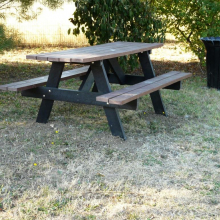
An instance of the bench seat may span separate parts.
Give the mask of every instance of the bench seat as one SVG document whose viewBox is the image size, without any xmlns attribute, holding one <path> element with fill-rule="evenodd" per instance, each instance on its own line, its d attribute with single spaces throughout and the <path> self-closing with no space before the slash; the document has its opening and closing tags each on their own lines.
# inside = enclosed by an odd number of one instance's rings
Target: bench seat
<svg viewBox="0 0 220 220">
<path fill-rule="evenodd" d="M 47 76 L 39 77 L 27 80 L 21 81 L 3 85 L 0 85 L 0 90 L 9 91 L 21 91 L 29 89 L 38 87 L 46 84 L 46 83 L 48 79 L 48 74 Z M 86 74 L 89 68 L 89 66 L 82 66 L 84 67 L 74 69 L 72 70 L 65 71 L 63 72 L 61 77 L 61 81 L 81 76 Z"/>
<path fill-rule="evenodd" d="M 96 97 L 96 101 L 105 102 L 110 104 L 123 105 L 144 95 L 149 94 L 163 88 L 173 84 L 187 78 L 192 76 L 192 74 L 191 73 L 187 73 L 176 71 L 172 71 L 165 74 L 146 80 L 142 82 L 122 89 L 109 93 L 102 95 Z"/>
</svg>

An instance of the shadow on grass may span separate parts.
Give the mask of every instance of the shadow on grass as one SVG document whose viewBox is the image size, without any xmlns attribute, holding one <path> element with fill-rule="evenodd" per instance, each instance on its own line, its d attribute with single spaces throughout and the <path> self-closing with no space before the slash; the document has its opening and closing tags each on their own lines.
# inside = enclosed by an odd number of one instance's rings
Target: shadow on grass
<svg viewBox="0 0 220 220">
<path fill-rule="evenodd" d="M 160 75 L 170 71 L 176 71 L 189 72 L 194 74 L 195 75 L 202 76 L 202 77 L 206 76 L 206 71 L 204 67 L 201 67 L 199 63 L 197 62 L 191 62 L 185 63 L 173 61 L 154 61 L 154 60 L 152 61 L 156 74 L 159 75 Z"/>
<path fill-rule="evenodd" d="M 0 65 L 0 80 L 1 84 L 20 81 L 37 77 L 48 75 L 50 70 L 51 64 L 51 63 L 42 62 L 36 63 L 15 62 L 14 62 L 10 62 L 1 64 Z M 75 68 L 78 66 L 76 65 L 72 65 L 66 64 L 64 70 Z"/>
</svg>

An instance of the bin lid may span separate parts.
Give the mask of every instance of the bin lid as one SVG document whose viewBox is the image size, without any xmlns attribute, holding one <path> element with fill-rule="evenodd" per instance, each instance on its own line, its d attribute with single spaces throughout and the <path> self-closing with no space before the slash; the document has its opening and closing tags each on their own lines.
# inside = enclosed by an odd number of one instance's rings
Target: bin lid
<svg viewBox="0 0 220 220">
<path fill-rule="evenodd" d="M 220 41 L 220 37 L 204 37 L 200 38 L 201 40 L 206 41 Z"/>
<path fill-rule="evenodd" d="M 204 37 L 200 38 L 203 42 L 205 45 L 206 49 L 208 49 L 214 47 L 220 47 L 220 37 L 205 37 L 203 38 Z"/>
</svg>

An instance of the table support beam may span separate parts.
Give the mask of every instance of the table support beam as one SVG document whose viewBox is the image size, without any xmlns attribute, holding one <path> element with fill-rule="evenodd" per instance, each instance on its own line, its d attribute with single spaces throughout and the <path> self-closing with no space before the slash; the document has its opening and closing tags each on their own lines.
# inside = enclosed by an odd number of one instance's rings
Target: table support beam
<svg viewBox="0 0 220 220">
<path fill-rule="evenodd" d="M 131 110 L 137 110 L 138 104 L 138 100 L 135 100 L 126 104 L 121 106 L 117 105 L 108 104 L 104 102 L 100 102 L 96 101 L 96 97 L 102 94 L 100 93 L 95 92 L 91 92 L 77 91 L 57 88 L 47 87 L 39 87 L 31 89 L 25 90 L 21 92 L 22 96 L 37 98 L 43 98 L 47 100 L 62 101 L 81 104 L 94 105 L 104 107 L 108 107 L 124 109 Z"/>
</svg>

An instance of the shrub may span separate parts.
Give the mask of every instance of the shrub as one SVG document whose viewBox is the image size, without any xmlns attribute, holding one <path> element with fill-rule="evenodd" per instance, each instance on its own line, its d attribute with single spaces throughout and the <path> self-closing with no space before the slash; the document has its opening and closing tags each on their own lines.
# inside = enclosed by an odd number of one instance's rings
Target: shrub
<svg viewBox="0 0 220 220">
<path fill-rule="evenodd" d="M 197 55 L 201 62 L 204 62 L 205 53 L 205 49 L 203 44 L 200 38 L 214 36 L 212 37 L 220 36 L 220 2 L 216 0 L 181 0 L 183 1 L 175 0 L 159 0 L 155 2 L 157 9 L 158 14 L 162 15 L 166 20 L 167 31 L 171 33 L 179 40 L 186 43 L 186 49 L 190 50 Z"/>
<path fill-rule="evenodd" d="M 5 30 L 5 26 L 2 24 L 0 24 L 0 53 L 3 53 L 4 50 L 7 50 L 13 48 L 15 45 L 13 38 L 9 36 L 6 36 Z"/>
</svg>

